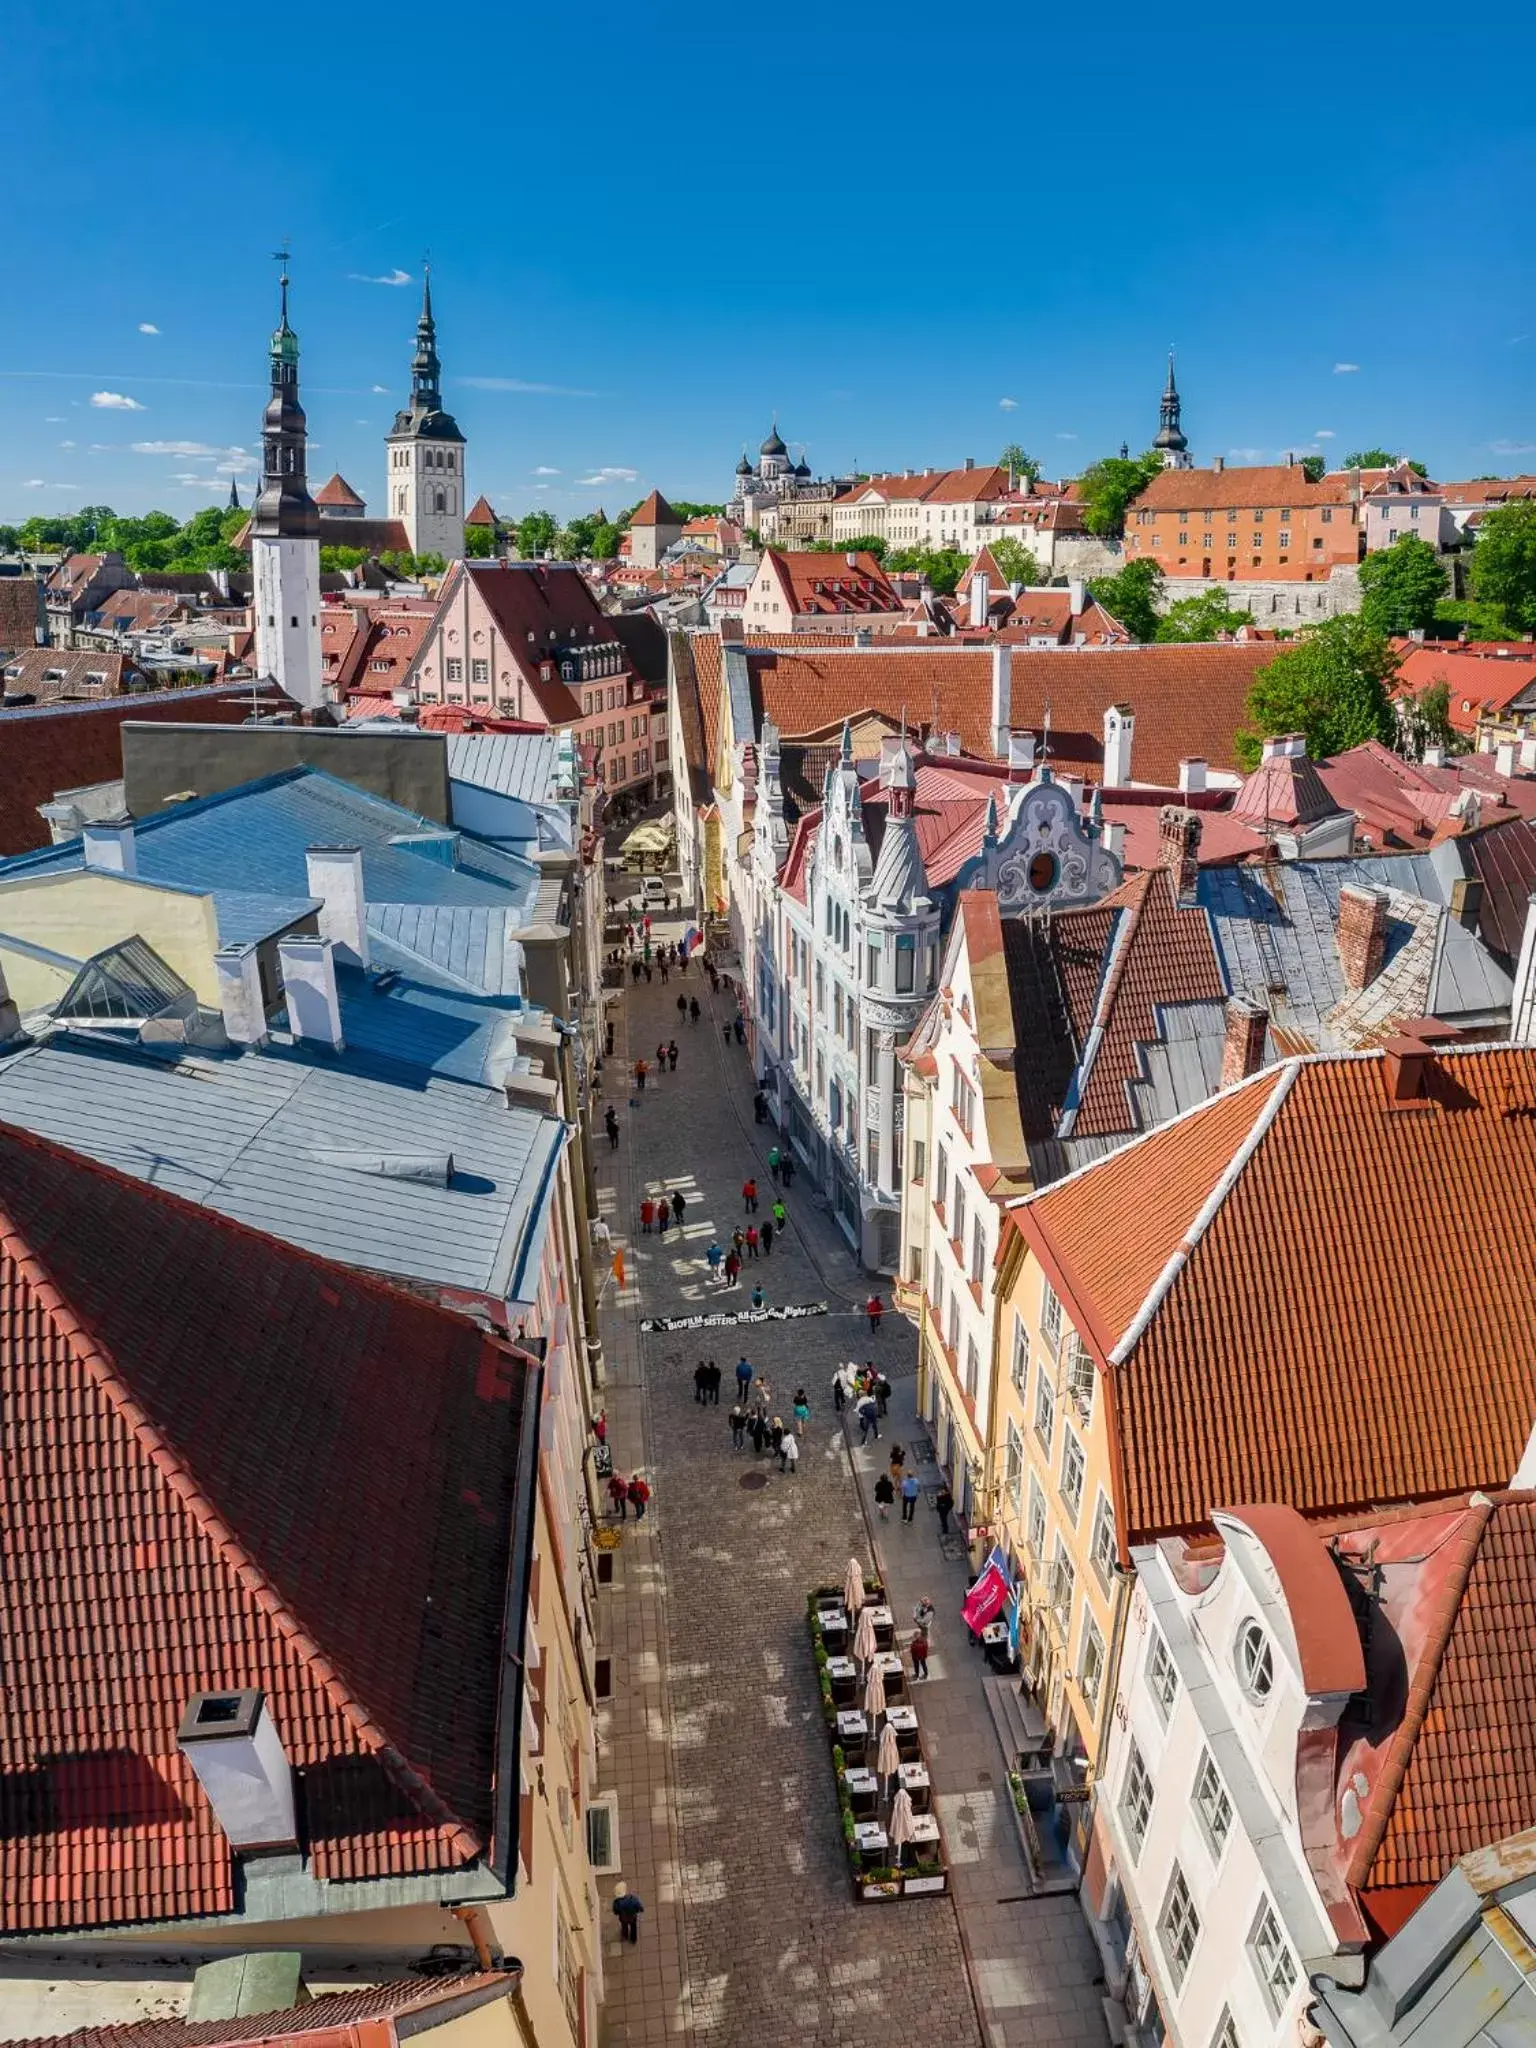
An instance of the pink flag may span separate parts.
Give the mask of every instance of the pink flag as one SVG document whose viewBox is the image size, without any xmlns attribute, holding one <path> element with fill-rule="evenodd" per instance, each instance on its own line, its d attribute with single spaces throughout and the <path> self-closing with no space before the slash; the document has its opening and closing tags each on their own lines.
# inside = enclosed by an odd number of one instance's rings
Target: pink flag
<svg viewBox="0 0 1536 2048">
<path fill-rule="evenodd" d="M 969 1591 L 962 1609 L 963 1618 L 972 1631 L 978 1634 L 999 1616 L 1009 1596 L 1009 1587 L 1005 1575 L 993 1564 L 989 1564 Z"/>
</svg>

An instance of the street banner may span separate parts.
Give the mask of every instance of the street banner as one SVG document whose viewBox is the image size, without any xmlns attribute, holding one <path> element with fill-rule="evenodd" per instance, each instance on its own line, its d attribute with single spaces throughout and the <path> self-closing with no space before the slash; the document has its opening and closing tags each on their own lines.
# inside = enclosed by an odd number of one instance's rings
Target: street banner
<svg viewBox="0 0 1536 2048">
<path fill-rule="evenodd" d="M 645 1332 L 683 1331 L 823 1316 L 828 1313 L 828 1305 L 823 1303 L 767 1307 L 755 1310 L 726 1311 L 643 1318 L 640 1327 Z"/>
</svg>

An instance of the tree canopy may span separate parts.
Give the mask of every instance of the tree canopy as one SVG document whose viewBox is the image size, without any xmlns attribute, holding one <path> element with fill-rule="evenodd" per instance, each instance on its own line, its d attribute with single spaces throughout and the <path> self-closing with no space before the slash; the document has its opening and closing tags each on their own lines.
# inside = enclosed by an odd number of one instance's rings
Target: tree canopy
<svg viewBox="0 0 1536 2048">
<path fill-rule="evenodd" d="M 1084 508 L 1085 523 L 1089 531 L 1100 538 L 1118 538 L 1123 532 L 1128 506 L 1164 468 L 1162 456 L 1154 449 L 1136 458 L 1108 457 L 1091 464 L 1078 481 L 1079 496 Z"/>
<path fill-rule="evenodd" d="M 874 556 L 877 561 L 885 563 L 888 551 L 888 543 L 884 538 L 874 535 L 860 535 L 843 541 L 813 540 L 805 544 L 806 551 L 831 553 L 866 552 Z"/>
<path fill-rule="evenodd" d="M 1432 546 L 1417 535 L 1404 534 L 1389 547 L 1369 554 L 1358 570 L 1363 591 L 1361 617 L 1372 630 L 1383 635 L 1400 635 L 1432 627 L 1437 605 L 1448 589 L 1448 571 Z"/>
<path fill-rule="evenodd" d="M 523 560 L 533 560 L 554 552 L 559 530 L 556 520 L 550 513 L 541 510 L 529 513 L 516 524 L 515 531 L 517 553 Z"/>
<path fill-rule="evenodd" d="M 1372 739 L 1391 745 L 1398 727 L 1388 688 L 1401 660 L 1385 639 L 1356 616 L 1342 616 L 1326 621 L 1268 663 L 1254 678 L 1247 704 L 1249 725 L 1234 737 L 1239 764 L 1250 769 L 1260 762 L 1263 738 L 1294 732 L 1304 733 L 1311 757 L 1325 759 Z"/>
<path fill-rule="evenodd" d="M 1366 469 L 1391 468 L 1404 459 L 1380 448 L 1372 448 L 1361 451 L 1354 451 L 1344 456 L 1342 465 L 1344 469 L 1357 468 Z M 1409 468 L 1422 477 L 1427 477 L 1428 471 L 1423 463 L 1413 459 L 1407 459 Z"/>
<path fill-rule="evenodd" d="M 1008 582 L 1033 587 L 1044 586 L 1048 579 L 1033 553 L 1012 535 L 1007 535 L 988 543 L 989 551 Z"/>
<path fill-rule="evenodd" d="M 999 466 L 1010 469 L 1016 476 L 1025 478 L 1031 489 L 1042 472 L 1042 466 L 1039 460 L 1029 455 L 1019 444 L 1011 442 L 1002 449 L 998 457 Z"/>
<path fill-rule="evenodd" d="M 1092 579 L 1088 587 L 1092 597 L 1139 641 L 1151 641 L 1156 637 L 1159 620 L 1155 605 L 1163 587 L 1163 572 L 1156 562 L 1149 558 L 1131 562 L 1115 575 Z"/>
<path fill-rule="evenodd" d="M 466 559 L 484 559 L 492 557 L 495 553 L 496 537 L 493 528 L 480 525 L 466 525 L 463 534 L 463 546 Z"/>
<path fill-rule="evenodd" d="M 1223 590 L 1213 589 L 1174 601 L 1157 623 L 1153 637 L 1160 643 L 1185 642 L 1211 642 L 1226 634 L 1235 633 L 1240 626 L 1254 624 L 1252 612 L 1229 607 Z"/>
<path fill-rule="evenodd" d="M 923 574 L 936 594 L 945 596 L 952 595 L 971 558 L 966 551 L 955 549 L 933 549 L 925 544 L 885 553 L 884 565 L 888 571 Z"/>
<path fill-rule="evenodd" d="M 1466 743 L 1451 725 L 1449 713 L 1450 693 L 1449 683 L 1441 679 L 1432 682 L 1416 696 L 1400 701 L 1398 711 L 1400 751 L 1410 760 L 1422 760 L 1426 747 L 1432 743 L 1449 751 L 1464 750 Z"/>
<path fill-rule="evenodd" d="M 137 573 L 161 571 L 181 574 L 212 570 L 239 570 L 248 567 L 247 559 L 229 544 L 250 516 L 244 510 L 207 506 L 182 523 L 162 510 L 135 517 L 117 515 L 110 506 L 87 506 L 74 515 L 31 518 L 14 531 L 16 544 L 26 552 L 118 552 Z"/>
<path fill-rule="evenodd" d="M 1308 482 L 1316 484 L 1322 480 L 1326 472 L 1326 458 L 1320 454 L 1306 454 L 1301 457 L 1301 467 Z"/>
<path fill-rule="evenodd" d="M 1477 600 L 1499 606 L 1512 627 L 1519 633 L 1536 631 L 1536 500 L 1520 499 L 1492 508 L 1483 519 L 1471 565 L 1472 590 Z"/>
</svg>

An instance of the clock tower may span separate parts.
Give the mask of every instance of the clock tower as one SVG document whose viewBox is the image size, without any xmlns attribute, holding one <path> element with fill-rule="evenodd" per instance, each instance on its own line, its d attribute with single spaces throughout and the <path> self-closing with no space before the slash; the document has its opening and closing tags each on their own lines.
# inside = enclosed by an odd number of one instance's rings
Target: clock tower
<svg viewBox="0 0 1536 2048">
<path fill-rule="evenodd" d="M 465 511 L 465 439 L 458 426 L 442 407 L 441 374 L 430 293 L 430 277 L 426 274 L 411 371 L 410 405 L 398 412 L 387 440 L 388 516 L 404 523 L 413 554 L 436 553 L 449 562 L 463 557 Z"/>
</svg>

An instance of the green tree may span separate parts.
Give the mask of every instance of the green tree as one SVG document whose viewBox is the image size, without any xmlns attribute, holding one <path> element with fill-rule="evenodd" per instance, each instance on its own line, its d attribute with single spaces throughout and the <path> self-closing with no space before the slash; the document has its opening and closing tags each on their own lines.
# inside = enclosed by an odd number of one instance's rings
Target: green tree
<svg viewBox="0 0 1536 2048">
<path fill-rule="evenodd" d="M 558 534 L 557 521 L 546 511 L 536 511 L 527 515 L 518 523 L 515 531 L 518 555 L 525 560 L 532 560 L 554 550 Z"/>
<path fill-rule="evenodd" d="M 478 525 L 472 526 L 466 525 L 464 532 L 464 552 L 467 559 L 483 559 L 492 557 L 495 551 L 496 537 L 493 529 Z"/>
<path fill-rule="evenodd" d="M 1235 633 L 1240 626 L 1254 624 L 1252 612 L 1230 608 L 1223 591 L 1212 589 L 1199 594 L 1175 600 L 1158 621 L 1153 637 L 1160 643 L 1185 642 L 1212 642 L 1224 634 Z"/>
<path fill-rule="evenodd" d="M 1351 452 L 1344 457 L 1342 466 L 1346 469 L 1358 467 L 1364 469 L 1392 468 L 1402 459 L 1378 447 L 1365 450 Z M 1423 463 L 1409 458 L 1408 465 L 1418 476 L 1427 476 L 1428 472 Z"/>
<path fill-rule="evenodd" d="M 1139 641 L 1151 641 L 1156 637 L 1158 622 L 1156 603 L 1163 587 L 1163 572 L 1155 560 L 1141 559 L 1130 563 L 1115 575 L 1093 579 L 1088 586 L 1094 600 Z"/>
<path fill-rule="evenodd" d="M 591 544 L 599 522 L 592 515 L 581 515 L 571 520 L 561 532 L 557 542 L 557 551 L 562 559 L 574 561 L 589 558 L 591 554 Z"/>
<path fill-rule="evenodd" d="M 989 544 L 991 555 L 1007 581 L 1011 584 L 1016 582 L 1029 587 L 1042 587 L 1048 580 L 1033 553 L 1012 535 L 1006 535 Z"/>
<path fill-rule="evenodd" d="M 619 527 L 610 522 L 599 522 L 594 529 L 591 546 L 592 560 L 603 561 L 614 559 L 618 554 L 622 536 Z"/>
<path fill-rule="evenodd" d="M 898 573 L 916 573 L 925 576 L 934 592 L 939 595 L 952 595 L 971 558 L 965 551 L 954 549 L 935 550 L 924 544 L 917 546 L 885 553 L 884 564 L 887 571 Z"/>
<path fill-rule="evenodd" d="M 1398 700 L 1399 750 L 1412 760 L 1422 760 L 1426 746 L 1434 744 L 1451 751 L 1463 749 L 1465 744 L 1451 725 L 1449 713 L 1450 691 L 1448 682 L 1440 679 L 1431 682 L 1417 696 Z"/>
<path fill-rule="evenodd" d="M 1012 470 L 1016 476 L 1024 478 L 1031 489 L 1042 472 L 1042 466 L 1038 460 L 1032 457 L 1017 443 L 1009 443 L 1003 448 L 998 457 L 999 466 Z"/>
<path fill-rule="evenodd" d="M 1310 756 L 1325 759 L 1372 739 L 1391 745 L 1398 729 L 1388 690 L 1400 660 L 1385 638 L 1355 616 L 1340 616 L 1317 627 L 1256 673 L 1246 706 L 1250 725 L 1235 736 L 1235 750 L 1242 767 L 1253 768 L 1261 758 L 1263 738 L 1293 732 L 1304 733 Z"/>
<path fill-rule="evenodd" d="M 843 541 L 819 540 L 808 543 L 806 551 L 843 554 L 849 552 L 869 552 L 880 562 L 886 562 L 888 554 L 888 543 L 881 537 L 873 535 L 861 535 Z M 921 550 L 909 550 L 906 552 L 916 554 Z"/>
<path fill-rule="evenodd" d="M 1511 626 L 1500 605 L 1474 599 L 1445 601 L 1436 606 L 1431 636 L 1439 640 L 1456 640 L 1464 638 L 1470 643 L 1508 641 L 1512 636 Z"/>
<path fill-rule="evenodd" d="M 383 568 L 398 579 L 409 581 L 443 573 L 446 568 L 445 558 L 434 552 L 416 554 L 403 550 L 381 552 L 377 558 Z M 339 552 L 353 552 L 348 549 Z"/>
<path fill-rule="evenodd" d="M 1321 482 L 1326 472 L 1326 459 L 1320 454 L 1309 454 L 1301 456 L 1301 467 L 1308 482 L 1313 484 Z"/>
<path fill-rule="evenodd" d="M 322 545 L 319 552 L 321 571 L 330 575 L 355 569 L 368 559 L 368 551 L 363 548 L 334 545 Z"/>
<path fill-rule="evenodd" d="M 681 520 L 685 521 L 700 518 L 722 517 L 725 509 L 723 504 L 669 498 L 668 502 Z"/>
<path fill-rule="evenodd" d="M 0 525 L 0 554 L 16 554 L 20 545 L 20 529 L 10 525 Z"/>
<path fill-rule="evenodd" d="M 1389 547 L 1369 554 L 1358 570 L 1363 591 L 1361 617 L 1372 630 L 1383 635 L 1397 635 L 1431 627 L 1439 600 L 1446 594 L 1449 581 L 1447 570 L 1432 546 L 1416 535 L 1404 534 Z"/>
<path fill-rule="evenodd" d="M 1164 468 L 1162 456 L 1154 449 L 1136 458 L 1108 457 L 1091 464 L 1079 480 L 1078 489 L 1088 530 L 1100 538 L 1118 538 L 1123 532 L 1128 506 Z"/>
<path fill-rule="evenodd" d="M 1536 632 L 1536 500 L 1522 498 L 1493 508 L 1484 517 L 1471 563 L 1472 591 L 1477 600 L 1499 606 L 1517 632 Z"/>
</svg>

